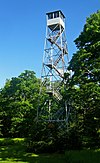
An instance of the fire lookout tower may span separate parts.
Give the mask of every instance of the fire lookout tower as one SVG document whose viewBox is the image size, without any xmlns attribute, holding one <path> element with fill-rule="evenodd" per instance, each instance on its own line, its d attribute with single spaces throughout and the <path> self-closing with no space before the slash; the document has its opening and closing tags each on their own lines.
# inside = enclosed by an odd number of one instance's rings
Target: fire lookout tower
<svg viewBox="0 0 100 163">
<path fill-rule="evenodd" d="M 52 122 L 61 122 L 63 121 L 68 122 L 69 110 L 68 111 L 66 100 L 64 100 L 62 95 L 62 91 L 64 88 L 65 83 L 66 85 L 66 81 L 65 74 L 67 73 L 68 59 L 68 54 L 66 37 L 65 32 L 65 17 L 61 10 L 57 10 L 59 11 L 50 12 L 46 14 L 47 22 L 46 31 L 46 35 L 44 49 L 43 61 L 42 65 L 41 80 L 41 84 L 40 93 L 42 96 L 42 92 L 45 92 L 45 96 L 43 105 L 39 106 L 37 113 L 37 119 L 41 121 L 42 120 Z"/>
</svg>

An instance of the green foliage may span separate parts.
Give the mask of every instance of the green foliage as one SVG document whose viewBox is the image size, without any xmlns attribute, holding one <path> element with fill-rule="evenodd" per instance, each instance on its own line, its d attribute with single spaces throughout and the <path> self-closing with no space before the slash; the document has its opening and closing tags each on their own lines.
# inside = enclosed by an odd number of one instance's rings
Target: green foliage
<svg viewBox="0 0 100 163">
<path fill-rule="evenodd" d="M 75 41 L 76 46 L 78 47 L 78 51 L 74 54 L 70 62 L 69 66 L 69 70 L 72 70 L 73 72 L 72 78 L 70 80 L 70 89 L 68 86 L 68 89 L 66 93 L 69 92 L 72 107 L 75 109 L 76 119 L 76 123 L 75 123 L 78 128 L 80 135 L 82 135 L 82 140 L 83 146 L 93 148 L 99 148 L 100 146 L 100 133 L 98 132 L 100 129 L 100 109 L 99 111 L 100 105 L 100 55 L 100 11 L 96 11 L 98 12 L 93 14 L 88 18 L 87 19 L 86 23 L 84 26 L 83 30 L 79 36 Z"/>
<path fill-rule="evenodd" d="M 98 41 L 100 44 L 99 40 L 100 42 L 100 36 L 99 38 L 100 34 L 100 10 L 98 10 L 97 13 L 95 13 L 89 16 L 91 17 L 87 18 L 86 23 L 84 26 L 83 30 L 79 36 L 75 41 L 76 44 L 78 48 L 84 48 L 86 49 L 92 46 L 93 45 L 95 45 L 95 43 L 98 44 Z M 94 47 L 95 49 L 95 46 Z"/>
<path fill-rule="evenodd" d="M 40 141 L 36 142 L 30 142 L 30 144 L 28 144 L 27 148 L 27 152 L 31 152 L 38 153 L 38 154 L 41 153 L 52 153 L 56 152 L 57 149 L 56 149 L 55 145 L 52 141 L 48 142 L 43 141 Z"/>
<path fill-rule="evenodd" d="M 89 82 L 93 82 L 98 83 L 100 80 L 100 45 L 100 11 L 99 11 L 96 13 L 91 15 L 89 19 L 88 17 L 86 23 L 84 26 L 83 31 L 75 41 L 75 43 L 79 50 L 78 50 L 76 54 L 74 54 L 70 63 L 69 70 L 70 68 L 73 72 L 74 70 L 73 80 L 75 84 L 83 84 Z"/>
<path fill-rule="evenodd" d="M 25 145 L 25 139 L 23 138 L 0 138 L 0 146 L 5 146 L 14 145 L 18 144 L 16 145 Z"/>
<path fill-rule="evenodd" d="M 30 126 L 32 126 L 34 122 L 34 119 L 36 116 L 37 109 L 38 105 L 37 100 L 39 92 L 39 83 L 40 81 L 35 77 L 35 73 L 31 71 L 26 70 L 26 71 L 17 77 L 13 78 L 12 79 L 7 81 L 4 87 L 0 92 L 0 106 L 1 112 L 0 116 L 1 122 L 1 132 L 4 138 L 5 137 L 27 137 L 30 133 Z"/>
</svg>

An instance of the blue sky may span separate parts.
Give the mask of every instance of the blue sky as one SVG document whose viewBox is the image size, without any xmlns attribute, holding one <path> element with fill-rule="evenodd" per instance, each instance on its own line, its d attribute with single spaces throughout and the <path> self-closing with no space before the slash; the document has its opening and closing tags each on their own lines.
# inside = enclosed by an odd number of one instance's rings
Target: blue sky
<svg viewBox="0 0 100 163">
<path fill-rule="evenodd" d="M 31 70 L 35 71 L 37 77 L 39 78 L 41 73 L 42 61 L 42 60 L 44 49 L 45 32 L 46 26 L 46 13 L 52 11 L 59 10 L 60 8 L 64 14 L 66 18 L 66 34 L 68 45 L 69 56 L 70 60 L 73 54 L 76 50 L 76 48 L 74 44 L 74 39 L 78 37 L 78 36 L 82 30 L 86 20 L 86 17 L 88 17 L 93 13 L 100 9 L 100 0 L 68 0 L 70 1 L 64 0 L 0 0 L 0 88 L 4 86 L 6 79 L 11 79 L 11 77 L 16 77 L 26 70 Z"/>
</svg>

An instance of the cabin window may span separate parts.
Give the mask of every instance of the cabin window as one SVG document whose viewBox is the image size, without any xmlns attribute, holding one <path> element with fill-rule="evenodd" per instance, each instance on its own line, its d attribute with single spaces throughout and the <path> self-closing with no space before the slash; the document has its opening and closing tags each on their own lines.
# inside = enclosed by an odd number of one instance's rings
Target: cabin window
<svg viewBox="0 0 100 163">
<path fill-rule="evenodd" d="M 48 19 L 53 19 L 53 13 L 49 13 L 51 14 L 48 14 Z"/>
<path fill-rule="evenodd" d="M 60 17 L 59 16 L 59 12 L 55 12 L 54 14 L 54 18 Z"/>
</svg>

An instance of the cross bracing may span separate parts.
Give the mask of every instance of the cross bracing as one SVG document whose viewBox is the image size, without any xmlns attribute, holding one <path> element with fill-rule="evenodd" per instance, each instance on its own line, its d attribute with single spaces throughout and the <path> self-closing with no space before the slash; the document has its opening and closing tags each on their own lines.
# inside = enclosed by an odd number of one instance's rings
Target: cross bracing
<svg viewBox="0 0 100 163">
<path fill-rule="evenodd" d="M 66 37 L 65 32 L 65 18 L 61 11 L 57 11 L 53 12 L 47 13 L 47 18 L 46 35 L 45 42 L 43 59 L 41 75 L 41 84 L 40 93 L 42 96 L 42 92 L 46 92 L 44 93 L 46 94 L 42 105 L 39 106 L 37 113 L 37 120 L 39 121 L 44 120 L 42 121 L 57 122 L 61 122 L 65 121 L 68 122 L 69 112 L 69 110 L 67 106 L 66 100 L 63 99 L 62 89 L 64 89 L 66 83 L 65 74 L 67 72 L 68 60 L 68 54 Z"/>
</svg>

